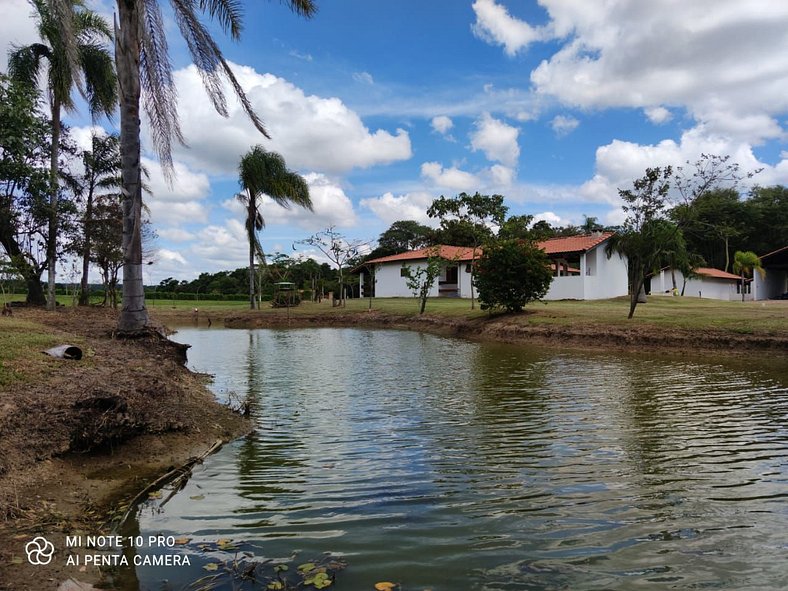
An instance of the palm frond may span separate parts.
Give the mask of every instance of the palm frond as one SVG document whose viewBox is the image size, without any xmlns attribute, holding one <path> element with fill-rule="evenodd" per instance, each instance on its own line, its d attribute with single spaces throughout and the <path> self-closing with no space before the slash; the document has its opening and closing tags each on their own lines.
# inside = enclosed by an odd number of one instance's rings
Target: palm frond
<svg viewBox="0 0 788 591">
<path fill-rule="evenodd" d="M 233 39 L 239 39 L 242 31 L 242 4 L 237 0 L 199 0 L 199 6 L 200 10 L 208 13 L 212 19 L 216 19 L 225 31 L 230 33 Z"/>
<path fill-rule="evenodd" d="M 152 140 L 166 178 L 171 181 L 174 175 L 172 156 L 172 143 L 173 139 L 185 145 L 177 114 L 177 95 L 172 75 L 172 67 L 169 57 L 163 20 L 157 0 L 142 0 L 143 9 L 138 12 L 141 21 L 138 25 L 141 31 L 140 72 L 140 81 L 143 92 L 143 103 L 150 122 Z"/>
<path fill-rule="evenodd" d="M 312 0 L 286 0 L 291 10 L 300 16 L 307 18 L 310 18 L 316 14 L 318 10 L 317 4 Z"/>
<path fill-rule="evenodd" d="M 80 53 L 81 68 L 84 73 L 85 81 L 85 94 L 93 119 L 102 114 L 111 120 L 118 101 L 117 79 L 114 68 L 114 62 L 112 56 L 102 45 L 93 43 L 82 45 Z"/>
<path fill-rule="evenodd" d="M 50 49 L 46 45 L 39 43 L 34 43 L 30 45 L 21 47 L 13 46 L 9 53 L 8 64 L 8 72 L 10 77 L 17 82 L 33 87 L 37 86 L 41 70 L 43 58 L 49 59 L 51 53 Z"/>
</svg>

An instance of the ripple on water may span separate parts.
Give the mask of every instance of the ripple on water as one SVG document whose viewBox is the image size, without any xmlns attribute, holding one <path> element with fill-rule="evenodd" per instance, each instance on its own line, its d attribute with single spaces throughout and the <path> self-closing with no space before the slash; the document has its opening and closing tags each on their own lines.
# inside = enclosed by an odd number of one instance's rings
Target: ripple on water
<svg viewBox="0 0 788 591">
<path fill-rule="evenodd" d="M 225 536 L 249 542 L 261 556 L 318 555 L 326 551 L 349 556 L 349 568 L 339 576 L 336 589 L 365 589 L 377 580 L 400 580 L 406 589 L 745 589 L 788 589 L 784 532 L 788 530 L 788 391 L 781 373 L 742 366 L 604 355 L 566 354 L 452 340 L 414 333 L 342 329 L 234 331 L 191 329 L 177 336 L 192 345 L 190 361 L 198 369 L 216 374 L 216 390 L 248 396 L 259 427 L 254 434 L 213 456 L 162 512 L 144 512 L 139 520 L 142 533 L 165 531 L 207 540 Z M 153 588 L 161 571 L 139 571 L 138 576 Z M 200 576 L 198 568 L 178 576 Z"/>
</svg>

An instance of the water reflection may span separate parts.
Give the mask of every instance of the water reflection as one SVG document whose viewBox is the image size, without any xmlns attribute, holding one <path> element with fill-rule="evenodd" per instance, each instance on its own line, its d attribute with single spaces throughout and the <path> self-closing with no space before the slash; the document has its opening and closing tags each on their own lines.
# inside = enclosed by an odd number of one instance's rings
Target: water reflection
<svg viewBox="0 0 788 591">
<path fill-rule="evenodd" d="M 306 557 L 332 551 L 347 556 L 350 566 L 338 579 L 337 589 L 365 589 L 378 580 L 402 581 L 407 589 L 605 589 L 656 588 L 779 589 L 784 587 L 788 438 L 788 392 L 780 371 L 735 365 L 590 354 L 567 354 L 500 345 L 484 345 L 407 332 L 341 329 L 234 331 L 186 330 L 177 337 L 192 344 L 191 362 L 196 369 L 216 373 L 216 390 L 221 397 L 231 391 L 248 398 L 258 427 L 252 435 L 215 455 L 161 514 L 146 514 L 140 519 L 141 530 L 193 536 L 197 541 L 229 537 L 246 542 L 259 557 L 287 557 L 295 551 Z M 162 574 L 139 569 L 141 583 L 154 589 Z M 168 574 L 184 581 L 200 571 Z"/>
</svg>

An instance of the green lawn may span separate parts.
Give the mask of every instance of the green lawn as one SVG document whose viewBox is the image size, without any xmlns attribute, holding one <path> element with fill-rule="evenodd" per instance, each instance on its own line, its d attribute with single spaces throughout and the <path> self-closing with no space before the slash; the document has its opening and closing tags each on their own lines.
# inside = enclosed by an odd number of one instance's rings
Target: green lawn
<svg viewBox="0 0 788 591">
<path fill-rule="evenodd" d="M 575 324 L 598 325 L 602 330 L 606 325 L 667 327 L 691 330 L 717 330 L 751 334 L 788 335 L 788 301 L 731 302 L 687 297 L 651 296 L 648 303 L 639 305 L 632 320 L 627 320 L 628 298 L 590 301 L 557 301 L 531 303 L 526 308 L 527 314 L 510 317 L 512 322 L 520 322 L 538 325 L 564 325 Z M 171 316 L 185 317 L 196 307 L 201 314 L 217 317 L 250 312 L 248 301 L 177 300 L 157 300 L 149 298 L 146 303 L 152 315 L 165 319 Z M 480 311 L 478 301 L 473 311 L 468 299 L 434 298 L 427 301 L 426 314 L 471 319 L 489 316 L 487 312 Z M 370 308 L 370 299 L 347 300 L 347 307 L 331 307 L 327 300 L 320 303 L 305 302 L 289 311 L 290 315 L 313 314 L 339 315 L 364 312 Z M 371 309 L 398 315 L 418 315 L 418 301 L 414 298 L 373 298 Z M 288 314 L 287 310 L 271 308 L 269 303 L 264 302 L 259 314 Z M 73 305 L 72 298 L 64 296 L 58 299 L 63 305 Z"/>
<path fill-rule="evenodd" d="M 639 304 L 632 320 L 627 319 L 629 303 L 627 298 L 591 301 L 560 301 L 531 303 L 526 308 L 527 314 L 512 316 L 512 321 L 540 325 L 564 325 L 581 323 L 589 325 L 598 325 L 601 329 L 610 325 L 667 327 L 692 330 L 717 330 L 757 334 L 788 334 L 788 301 L 733 302 L 685 297 L 651 296 L 647 304 Z M 190 310 L 196 307 L 202 312 L 220 316 L 235 312 L 249 312 L 248 302 L 188 302 L 157 302 L 158 309 L 165 317 L 168 311 L 174 312 Z M 471 319 L 489 316 L 487 312 L 480 311 L 478 301 L 473 311 L 468 299 L 434 298 L 427 302 L 426 314 Z M 325 301 L 321 304 L 305 302 L 289 311 L 291 315 L 314 314 L 336 315 L 365 312 L 370 306 L 370 299 L 348 300 L 345 308 L 332 307 Z M 414 298 L 374 298 L 371 309 L 398 315 L 418 315 L 418 301 Z M 287 314 L 285 309 L 273 309 L 265 302 L 259 314 Z M 148 302 L 151 312 L 158 310 Z"/>
</svg>

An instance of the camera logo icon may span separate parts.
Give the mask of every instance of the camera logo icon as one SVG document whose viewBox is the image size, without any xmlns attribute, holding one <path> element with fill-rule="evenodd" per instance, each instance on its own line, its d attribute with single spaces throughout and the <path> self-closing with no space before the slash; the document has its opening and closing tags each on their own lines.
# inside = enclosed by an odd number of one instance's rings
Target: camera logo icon
<svg viewBox="0 0 788 591">
<path fill-rule="evenodd" d="M 53 557 L 55 549 L 53 544 L 45 538 L 41 536 L 38 536 L 25 545 L 25 551 L 27 555 L 28 562 L 33 565 L 46 565 L 50 563 Z"/>
</svg>

